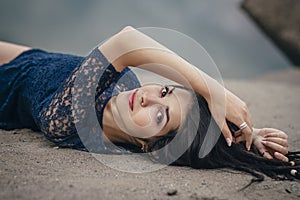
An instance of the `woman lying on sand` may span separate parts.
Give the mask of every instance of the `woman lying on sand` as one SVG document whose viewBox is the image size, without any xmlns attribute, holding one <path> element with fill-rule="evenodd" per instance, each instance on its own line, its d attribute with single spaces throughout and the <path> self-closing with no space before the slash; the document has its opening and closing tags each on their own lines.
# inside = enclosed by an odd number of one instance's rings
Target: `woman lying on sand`
<svg viewBox="0 0 300 200">
<path fill-rule="evenodd" d="M 47 139 L 60 146 L 103 153 L 116 153 L 114 147 L 108 147 L 110 142 L 132 152 L 148 153 L 155 160 L 159 162 L 196 168 L 216 168 L 227 167 L 251 173 L 260 180 L 264 180 L 261 172 L 275 179 L 299 179 L 299 152 L 288 152 L 287 134 L 279 130 L 270 128 L 257 129 L 253 128 L 249 111 L 245 103 L 213 79 L 168 49 L 146 35 L 131 27 L 126 27 L 94 50 L 85 58 L 66 54 L 50 53 L 37 49 L 1 42 L 0 47 L 0 86 L 0 128 L 5 129 L 30 128 L 37 131 L 42 131 Z M 177 82 L 185 86 L 140 85 L 135 75 L 127 66 L 137 67 L 149 70 Z M 217 137 L 215 145 L 205 150 L 206 137 L 218 133 L 222 133 L 224 137 Z M 154 67 L 148 63 L 157 63 L 161 65 L 168 66 L 170 70 Z M 170 71 L 175 71 L 188 81 L 185 83 Z M 92 120 L 96 110 L 97 124 Z M 176 145 L 171 144 L 175 136 L 177 140 Z M 182 153 L 177 154 L 179 149 L 185 149 Z M 99 132 L 98 126 L 104 130 Z M 86 101 L 91 97 L 92 101 Z M 222 112 L 226 107 L 226 113 Z M 221 98 L 223 93 L 225 99 Z"/>
</svg>

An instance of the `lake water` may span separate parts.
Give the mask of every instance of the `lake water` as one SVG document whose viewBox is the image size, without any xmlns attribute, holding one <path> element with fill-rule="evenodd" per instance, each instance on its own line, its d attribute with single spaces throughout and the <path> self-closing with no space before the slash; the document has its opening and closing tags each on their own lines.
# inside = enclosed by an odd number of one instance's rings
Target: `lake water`
<svg viewBox="0 0 300 200">
<path fill-rule="evenodd" d="M 48 50 L 86 55 L 91 49 L 126 25 L 131 25 L 135 27 L 162 27 L 177 30 L 191 37 L 201 44 L 209 53 L 219 68 L 223 78 L 249 78 L 273 70 L 282 69 L 291 65 L 287 59 L 254 23 L 240 6 L 241 0 L 199 0 L 183 1 L 175 0 L 151 1 L 129 0 L 125 1 L 69 0 L 47 0 L 43 1 L 29 0 L 20 1 L 14 0 L 0 0 L 0 39 L 7 41 L 19 43 Z"/>
</svg>

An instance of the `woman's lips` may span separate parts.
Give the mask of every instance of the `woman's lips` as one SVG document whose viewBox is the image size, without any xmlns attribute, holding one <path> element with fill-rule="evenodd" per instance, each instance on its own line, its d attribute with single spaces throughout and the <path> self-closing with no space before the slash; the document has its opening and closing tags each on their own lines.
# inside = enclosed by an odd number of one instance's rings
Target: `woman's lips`
<svg viewBox="0 0 300 200">
<path fill-rule="evenodd" d="M 137 90 L 135 90 L 130 94 L 129 99 L 129 105 L 132 111 L 133 111 L 134 104 L 135 96 Z"/>
</svg>

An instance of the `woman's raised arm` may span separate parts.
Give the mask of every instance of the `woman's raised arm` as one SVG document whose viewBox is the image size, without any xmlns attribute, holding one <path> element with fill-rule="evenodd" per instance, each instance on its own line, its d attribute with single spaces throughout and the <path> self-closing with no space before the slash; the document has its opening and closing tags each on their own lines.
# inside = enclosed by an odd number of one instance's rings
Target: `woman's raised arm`
<svg viewBox="0 0 300 200">
<path fill-rule="evenodd" d="M 245 135 L 247 149 L 250 149 L 252 141 L 252 125 L 250 113 L 245 103 L 231 92 L 226 89 L 214 79 L 185 60 L 170 50 L 148 36 L 131 27 L 125 27 L 124 29 L 102 44 L 99 48 L 106 57 L 114 66 L 119 72 L 127 66 L 137 67 L 148 70 L 191 88 L 203 96 L 208 102 L 212 115 L 220 128 L 229 146 L 231 145 L 232 140 L 232 136 L 225 119 L 229 120 L 238 126 L 245 122 L 246 122 L 248 126 L 242 130 Z M 182 81 L 187 80 L 188 82 Z"/>
</svg>

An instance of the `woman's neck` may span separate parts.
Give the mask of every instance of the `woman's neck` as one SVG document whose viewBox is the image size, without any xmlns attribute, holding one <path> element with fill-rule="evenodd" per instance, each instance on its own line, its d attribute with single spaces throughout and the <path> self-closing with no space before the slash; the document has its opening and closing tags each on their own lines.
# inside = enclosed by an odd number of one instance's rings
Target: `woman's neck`
<svg viewBox="0 0 300 200">
<path fill-rule="evenodd" d="M 112 111 L 111 110 L 111 106 L 112 98 L 116 98 L 114 97 L 112 97 L 106 105 L 104 109 L 102 122 L 103 126 L 103 141 L 106 142 L 118 142 L 132 144 L 139 146 L 142 146 L 141 141 L 131 136 L 122 131 L 117 125 L 113 117 Z"/>
</svg>

